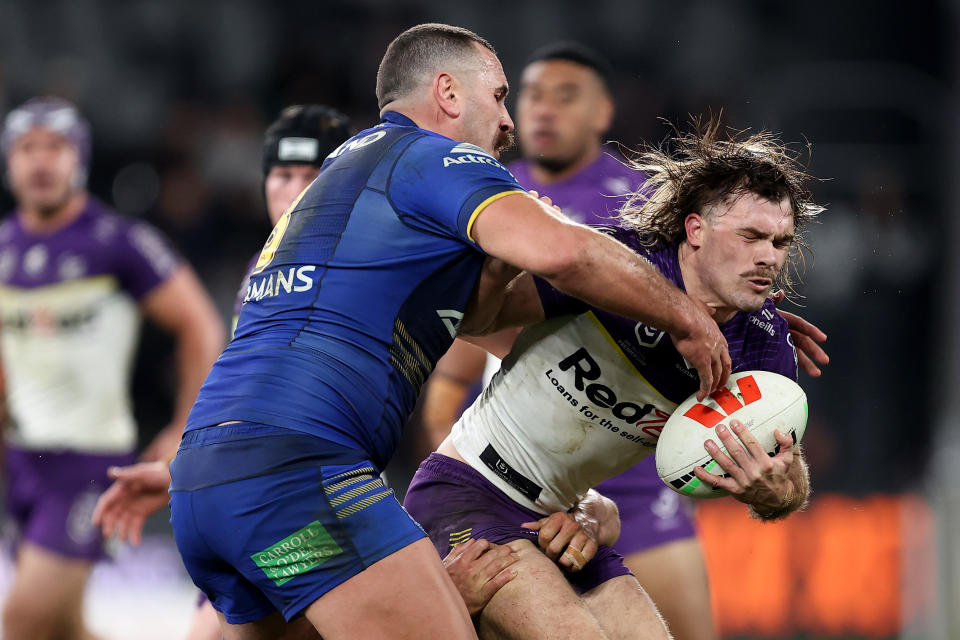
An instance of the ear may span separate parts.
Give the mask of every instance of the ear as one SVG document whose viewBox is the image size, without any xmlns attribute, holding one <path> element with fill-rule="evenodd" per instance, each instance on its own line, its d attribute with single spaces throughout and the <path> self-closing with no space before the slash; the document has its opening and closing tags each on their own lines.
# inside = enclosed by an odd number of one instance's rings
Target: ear
<svg viewBox="0 0 960 640">
<path fill-rule="evenodd" d="M 446 72 L 440 72 L 433 78 L 433 95 L 439 109 L 450 118 L 456 118 L 460 116 L 462 110 L 462 106 L 460 98 L 459 84 L 454 76 Z"/>
<path fill-rule="evenodd" d="M 684 221 L 684 225 L 686 233 L 686 240 L 693 248 L 699 248 L 702 244 L 702 237 L 704 226 L 704 219 L 698 214 L 692 213 L 687 215 Z"/>
</svg>

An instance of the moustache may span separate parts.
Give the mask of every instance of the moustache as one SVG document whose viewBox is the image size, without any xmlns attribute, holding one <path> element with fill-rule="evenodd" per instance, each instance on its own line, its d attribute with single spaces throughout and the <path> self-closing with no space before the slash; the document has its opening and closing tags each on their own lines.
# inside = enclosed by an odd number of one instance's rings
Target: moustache
<svg viewBox="0 0 960 640">
<path fill-rule="evenodd" d="M 757 269 L 759 270 L 754 270 L 741 275 L 744 279 L 757 278 L 767 278 L 771 280 L 775 280 L 778 274 L 778 270 L 774 269 Z"/>
<path fill-rule="evenodd" d="M 515 144 L 515 135 L 511 132 L 503 131 L 499 131 L 494 144 L 494 149 L 497 154 L 500 154 L 512 148 Z"/>
</svg>

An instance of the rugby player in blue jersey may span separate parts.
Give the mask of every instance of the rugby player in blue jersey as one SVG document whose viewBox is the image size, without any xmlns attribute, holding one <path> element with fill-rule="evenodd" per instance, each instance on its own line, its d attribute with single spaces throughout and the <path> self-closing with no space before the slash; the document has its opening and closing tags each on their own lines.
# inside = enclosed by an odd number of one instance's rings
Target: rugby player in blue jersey
<svg viewBox="0 0 960 640">
<path fill-rule="evenodd" d="M 90 128 L 75 106 L 61 99 L 47 97 L 30 100 L 7 115 L 0 138 L 8 182 L 18 210 L 0 225 L 0 344 L 9 417 L 5 432 L 4 468 L 8 522 L 16 532 L 16 569 L 3 611 L 4 639 L 91 638 L 83 619 L 83 594 L 93 563 L 104 556 L 102 536 L 89 520 L 98 496 L 108 486 L 107 468 L 133 461 L 137 432 L 128 391 L 141 316 L 149 319 L 176 337 L 178 368 L 177 408 L 171 422 L 144 454 L 149 459 L 178 440 L 195 394 L 222 346 L 223 332 L 216 310 L 192 269 L 181 261 L 152 227 L 117 215 L 85 190 L 90 154 Z"/>
<path fill-rule="evenodd" d="M 378 73 L 377 92 L 383 121 L 346 142 L 327 159 L 318 177 L 280 220 L 267 242 L 252 275 L 234 337 L 201 389 L 171 473 L 171 517 L 178 546 L 191 577 L 210 597 L 227 638 L 273 638 L 283 621 L 301 613 L 327 638 L 475 638 L 469 615 L 430 542 L 379 480 L 379 471 L 391 456 L 423 380 L 456 335 L 472 301 L 480 308 L 489 292 L 481 276 L 487 254 L 545 278 L 561 290 L 616 313 L 663 328 L 700 373 L 702 395 L 725 381 L 730 368 L 725 342 L 705 307 L 689 298 L 625 246 L 604 235 L 566 220 L 524 190 L 494 156 L 509 140 L 513 124 L 504 106 L 508 85 L 492 47 L 475 33 L 443 25 L 421 25 L 401 34 L 388 48 Z"/>
<path fill-rule="evenodd" d="M 264 200 L 270 225 L 275 225 L 299 194 L 315 179 L 326 156 L 350 137 L 350 122 L 347 116 L 325 105 L 308 104 L 288 106 L 267 129 L 264 138 L 262 159 Z M 169 464 L 176 454 L 177 442 L 155 462 L 142 462 L 134 465 L 110 468 L 109 475 L 116 481 L 99 499 L 93 520 L 102 528 L 104 535 L 139 544 L 143 525 L 148 516 L 166 506 L 169 499 L 168 488 L 170 483 Z M 191 640 L 215 640 L 221 637 L 219 621 L 209 601 L 204 597 L 197 608 L 186 635 Z M 245 297 L 250 275 L 259 256 L 255 255 L 248 266 L 241 284 L 235 305 L 234 327 Z M 287 637 L 296 637 L 317 638 L 316 633 L 305 619 L 300 619 L 287 629 Z"/>
</svg>

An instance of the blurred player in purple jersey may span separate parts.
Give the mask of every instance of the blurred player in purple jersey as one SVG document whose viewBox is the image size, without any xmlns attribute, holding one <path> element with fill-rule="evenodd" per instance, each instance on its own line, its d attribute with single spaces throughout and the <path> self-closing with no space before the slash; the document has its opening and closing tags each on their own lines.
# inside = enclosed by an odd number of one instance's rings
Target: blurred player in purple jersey
<svg viewBox="0 0 960 640">
<path fill-rule="evenodd" d="M 524 157 L 508 166 L 522 186 L 550 197 L 566 215 L 586 224 L 616 224 L 615 215 L 628 194 L 642 185 L 644 174 L 628 167 L 614 149 L 603 146 L 603 137 L 613 121 L 614 105 L 609 85 L 610 71 L 607 63 L 593 51 L 575 43 L 556 43 L 533 53 L 522 73 L 517 106 L 517 131 Z M 652 457 L 598 487 L 598 491 L 618 504 L 622 531 L 616 547 L 660 609 L 677 639 L 714 639 L 706 570 L 692 520 L 692 504 L 659 481 Z M 469 390 L 484 370 L 486 355 L 480 347 L 458 340 L 438 364 L 423 396 L 423 419 L 434 449 L 446 435 L 469 397 Z M 484 346 L 503 356 L 516 332 L 511 331 L 492 340 L 484 338 Z M 823 362 L 825 356 L 810 338 L 796 335 L 797 347 L 809 350 L 812 357 Z M 788 314 L 789 321 L 820 340 L 824 335 Z M 801 352 L 802 364 L 811 375 L 820 374 L 811 360 Z"/>
<path fill-rule="evenodd" d="M 102 536 L 90 520 L 95 502 L 108 483 L 107 467 L 132 462 L 137 444 L 128 388 L 141 315 L 173 334 L 177 343 L 179 386 L 173 420 L 146 451 L 145 458 L 158 456 L 163 448 L 178 440 L 196 393 L 223 344 L 223 331 L 215 308 L 191 269 L 172 252 L 163 238 L 149 226 L 117 216 L 85 190 L 90 154 L 90 128 L 75 106 L 59 98 L 34 98 L 7 114 L 0 139 L 8 182 L 18 208 L 0 227 L 0 343 L 9 419 L 7 424 L 5 466 L 8 517 L 17 529 L 15 578 L 2 615 L 4 639 L 91 638 L 82 619 L 83 592 L 93 562 L 103 557 Z"/>
</svg>

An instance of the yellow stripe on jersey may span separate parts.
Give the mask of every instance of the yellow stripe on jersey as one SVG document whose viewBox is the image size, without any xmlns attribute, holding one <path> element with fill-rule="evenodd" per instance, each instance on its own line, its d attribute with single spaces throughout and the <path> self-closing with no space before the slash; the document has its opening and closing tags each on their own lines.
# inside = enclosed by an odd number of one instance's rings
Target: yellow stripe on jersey
<svg viewBox="0 0 960 640">
<path fill-rule="evenodd" d="M 593 323 L 614 349 L 636 374 L 638 378 L 661 398 L 670 406 L 677 406 L 676 404 L 665 397 L 643 376 L 633 363 L 607 331 L 601 322 L 591 310 L 586 315 Z"/>
<path fill-rule="evenodd" d="M 487 198 L 476 207 L 469 218 L 467 225 L 467 236 L 470 241 L 475 242 L 474 238 L 472 236 L 472 228 L 479 213 L 492 203 L 506 196 L 518 193 L 525 193 L 524 191 L 518 190 L 510 190 L 508 191 L 501 192 Z"/>
</svg>

